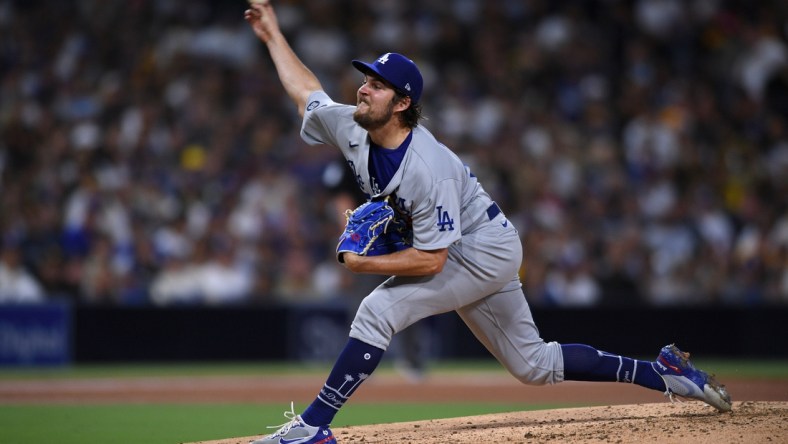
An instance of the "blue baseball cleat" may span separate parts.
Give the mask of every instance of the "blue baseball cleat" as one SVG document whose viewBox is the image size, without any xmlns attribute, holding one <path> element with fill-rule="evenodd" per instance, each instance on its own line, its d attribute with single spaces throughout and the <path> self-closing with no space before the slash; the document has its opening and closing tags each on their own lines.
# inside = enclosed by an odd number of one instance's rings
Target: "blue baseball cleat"
<svg viewBox="0 0 788 444">
<path fill-rule="evenodd" d="M 272 434 L 257 440 L 251 441 L 250 444 L 336 444 L 337 442 L 328 426 L 310 426 L 303 421 L 300 416 L 295 414 L 291 402 L 291 411 L 284 411 L 284 415 L 289 421 L 279 426 L 270 427 L 273 428 L 280 427 L 278 431 Z"/>
<path fill-rule="evenodd" d="M 676 396 L 698 399 L 712 406 L 721 412 L 731 411 L 731 399 L 724 385 L 717 382 L 713 376 L 695 368 L 689 360 L 690 354 L 679 349 L 672 343 L 662 348 L 656 362 L 651 365 L 665 382 L 666 388 L 665 395 L 674 401 Z"/>
</svg>

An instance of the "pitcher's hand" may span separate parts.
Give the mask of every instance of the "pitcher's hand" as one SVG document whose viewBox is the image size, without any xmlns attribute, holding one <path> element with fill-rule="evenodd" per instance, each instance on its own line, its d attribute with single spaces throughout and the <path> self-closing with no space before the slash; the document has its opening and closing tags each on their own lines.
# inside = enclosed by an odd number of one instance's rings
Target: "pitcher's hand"
<svg viewBox="0 0 788 444">
<path fill-rule="evenodd" d="M 245 11 L 244 16 L 245 20 L 250 24 L 254 32 L 260 40 L 266 43 L 276 34 L 280 32 L 278 22 L 272 6 L 269 0 L 249 0 L 250 8 Z"/>
</svg>

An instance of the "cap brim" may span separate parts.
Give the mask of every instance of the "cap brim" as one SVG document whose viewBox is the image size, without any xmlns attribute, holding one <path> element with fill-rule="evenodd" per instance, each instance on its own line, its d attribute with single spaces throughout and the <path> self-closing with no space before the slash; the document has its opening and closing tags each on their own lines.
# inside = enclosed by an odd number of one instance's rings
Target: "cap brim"
<svg viewBox="0 0 788 444">
<path fill-rule="evenodd" d="M 382 78 L 382 76 L 378 70 L 371 64 L 358 60 L 352 60 L 352 64 L 356 69 L 365 74 L 373 73 Z"/>
</svg>

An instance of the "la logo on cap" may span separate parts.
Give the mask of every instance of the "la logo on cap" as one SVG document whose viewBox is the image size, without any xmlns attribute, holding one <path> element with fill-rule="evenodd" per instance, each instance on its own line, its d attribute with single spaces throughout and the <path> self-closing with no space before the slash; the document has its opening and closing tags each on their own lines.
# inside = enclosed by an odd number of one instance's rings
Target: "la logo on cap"
<svg viewBox="0 0 788 444">
<path fill-rule="evenodd" d="M 384 64 L 389 61 L 388 60 L 390 53 L 386 53 L 377 60 L 377 62 L 381 64 Z"/>
</svg>

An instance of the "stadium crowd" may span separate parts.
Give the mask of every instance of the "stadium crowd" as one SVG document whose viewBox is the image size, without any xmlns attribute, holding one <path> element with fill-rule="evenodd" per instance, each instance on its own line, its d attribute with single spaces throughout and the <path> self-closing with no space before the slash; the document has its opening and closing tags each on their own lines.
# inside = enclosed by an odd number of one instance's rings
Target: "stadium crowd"
<svg viewBox="0 0 788 444">
<path fill-rule="evenodd" d="M 384 0 L 276 0 L 282 27 L 297 51 L 335 99 L 352 104 L 361 78 L 348 62 L 354 58 L 370 60 L 389 50 L 413 57 L 425 75 L 425 125 L 462 157 L 520 230 L 526 254 L 521 276 L 531 303 L 537 306 L 788 304 L 788 3 L 780 1 L 673 0 L 497 1 Z M 343 210 L 360 203 L 337 149 L 307 146 L 298 136 L 300 120 L 283 92 L 269 58 L 242 18 L 246 3 L 202 0 L 0 0 L 0 302 L 58 300 L 113 305 L 250 304 L 320 301 L 358 291 L 360 278 L 342 269 L 334 259 L 335 241 L 344 224 Z"/>
</svg>

